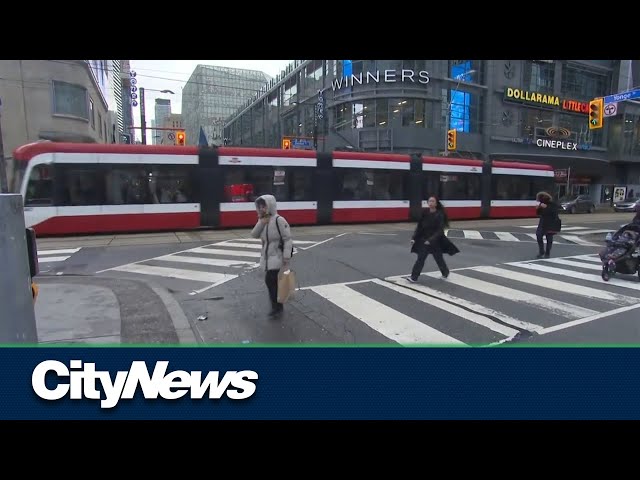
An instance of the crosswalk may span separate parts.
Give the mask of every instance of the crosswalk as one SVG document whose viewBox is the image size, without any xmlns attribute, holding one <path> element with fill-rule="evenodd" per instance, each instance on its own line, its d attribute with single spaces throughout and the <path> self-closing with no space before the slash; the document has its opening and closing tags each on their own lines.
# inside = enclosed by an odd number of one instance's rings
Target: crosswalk
<svg viewBox="0 0 640 480">
<path fill-rule="evenodd" d="M 480 231 L 475 230 L 450 229 L 445 232 L 448 237 L 454 239 L 491 240 L 509 242 L 536 242 L 536 234 L 527 232 Z M 595 246 L 602 245 L 581 238 L 580 235 L 586 235 L 600 233 L 607 233 L 611 230 L 591 230 L 579 231 L 571 230 L 570 228 L 563 228 L 563 232 L 571 232 L 568 234 L 557 234 L 554 238 L 554 243 L 559 244 L 579 245 L 588 246 Z"/>
<path fill-rule="evenodd" d="M 260 261 L 261 239 L 244 238 L 224 241 L 176 252 L 118 266 L 95 272 L 101 274 L 112 275 L 115 271 L 121 277 L 123 273 L 129 278 L 146 279 L 153 278 L 159 281 L 167 281 L 172 290 L 189 291 L 191 295 L 198 294 L 236 278 L 242 274 L 257 268 Z M 301 250 L 305 250 L 321 242 L 294 240 L 294 255 Z"/>
<path fill-rule="evenodd" d="M 299 288 L 297 300 L 310 307 L 331 314 L 337 323 L 342 322 L 347 330 L 360 332 L 358 342 L 397 343 L 404 345 L 428 344 L 485 346 L 503 343 L 522 335 L 543 334 L 640 307 L 640 283 L 637 276 L 617 277 L 605 283 L 600 276 L 601 265 L 598 255 L 579 255 L 568 257 L 512 262 L 502 264 L 477 266 L 452 270 L 448 278 L 442 278 L 439 272 L 424 273 L 418 283 L 409 282 L 405 275 Z"/>
<path fill-rule="evenodd" d="M 581 226 L 563 226 L 562 229 L 563 232 L 571 232 L 571 235 L 582 235 L 605 234 L 614 231 L 611 229 L 593 229 L 589 227 Z M 537 229 L 537 225 L 528 225 L 524 226 L 520 226 L 520 228 L 531 229 Z"/>
<path fill-rule="evenodd" d="M 51 263 L 62 262 L 70 258 L 74 254 L 81 250 L 81 246 L 80 248 L 59 249 L 45 250 L 37 250 L 39 264 Z"/>
</svg>

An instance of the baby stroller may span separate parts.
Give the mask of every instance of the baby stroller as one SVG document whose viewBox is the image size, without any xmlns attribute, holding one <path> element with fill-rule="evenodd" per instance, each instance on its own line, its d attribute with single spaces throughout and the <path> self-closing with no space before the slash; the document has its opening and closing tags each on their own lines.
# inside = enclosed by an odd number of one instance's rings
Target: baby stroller
<svg viewBox="0 0 640 480">
<path fill-rule="evenodd" d="M 599 253 L 602 264 L 602 280 L 607 281 L 616 273 L 621 274 L 632 275 L 637 273 L 640 282 L 640 224 L 634 223 L 630 223 L 622 227 L 613 234 L 608 234 L 606 238 L 606 247 Z"/>
</svg>

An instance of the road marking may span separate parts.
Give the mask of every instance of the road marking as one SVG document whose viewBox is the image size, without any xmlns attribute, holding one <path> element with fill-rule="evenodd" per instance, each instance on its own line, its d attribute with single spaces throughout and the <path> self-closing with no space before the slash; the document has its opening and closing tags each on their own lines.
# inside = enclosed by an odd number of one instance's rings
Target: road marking
<svg viewBox="0 0 640 480">
<path fill-rule="evenodd" d="M 464 343 L 410 317 L 364 295 L 343 284 L 315 286 L 312 291 L 329 301 L 381 334 L 394 341 L 403 345 L 420 344 L 446 344 L 465 345 Z"/>
<path fill-rule="evenodd" d="M 580 238 L 579 236 L 571 235 L 564 235 L 560 234 L 559 236 L 564 239 L 575 243 L 580 245 L 589 246 L 599 246 L 601 245 L 591 242 L 589 242 Z"/>
<path fill-rule="evenodd" d="M 482 240 L 483 238 L 480 232 L 479 231 L 471 230 L 463 230 L 463 232 L 464 238 L 471 239 L 477 239 Z"/>
<path fill-rule="evenodd" d="M 479 314 L 465 310 L 449 303 L 436 298 L 419 293 L 411 289 L 400 286 L 400 284 L 393 284 L 377 279 L 375 279 L 371 282 L 415 299 L 421 302 L 425 303 L 474 323 L 485 327 L 493 331 L 501 334 L 507 337 L 512 337 L 519 333 L 519 330 L 514 329 L 491 320 L 488 318 Z"/>
<path fill-rule="evenodd" d="M 411 283 L 403 277 L 389 277 L 386 280 L 426 294 L 435 296 L 441 299 L 446 300 L 473 310 L 483 315 L 496 318 L 514 327 L 534 332 L 544 328 L 539 325 L 519 320 L 501 312 L 467 300 L 446 293 L 420 284 Z"/>
<path fill-rule="evenodd" d="M 48 250 L 38 250 L 37 253 L 39 256 L 42 255 L 53 255 L 68 254 L 72 254 L 77 252 L 82 248 L 76 248 L 72 249 L 68 249 Z"/>
<path fill-rule="evenodd" d="M 447 280 L 448 282 L 489 295 L 517 302 L 521 302 L 550 312 L 556 315 L 562 315 L 573 319 L 593 315 L 599 312 L 566 303 L 540 297 L 540 296 L 517 290 L 470 277 L 466 277 L 453 272 L 451 272 Z M 440 272 L 430 272 L 425 275 L 433 277 L 440 275 Z"/>
<path fill-rule="evenodd" d="M 154 260 L 177 262 L 196 264 L 227 267 L 249 265 L 255 265 L 256 262 L 241 260 L 233 260 L 214 258 L 209 258 L 185 256 L 170 254 L 154 258 Z"/>
<path fill-rule="evenodd" d="M 640 284 L 617 278 L 611 278 L 608 282 L 604 282 L 601 277 L 602 276 L 551 267 L 534 263 L 518 262 L 512 262 L 506 264 L 526 269 L 544 272 L 550 274 L 554 274 L 592 282 L 596 282 L 602 285 L 612 285 L 635 290 L 640 290 Z"/>
<path fill-rule="evenodd" d="M 71 257 L 69 256 L 56 256 L 50 257 L 38 256 L 38 263 L 42 263 L 61 262 Z"/>
<path fill-rule="evenodd" d="M 232 241 L 227 241 L 215 244 L 217 245 L 215 246 L 227 246 L 231 247 L 240 248 L 254 249 L 261 250 L 262 248 L 262 244 L 244 243 L 238 242 L 234 240 Z"/>
<path fill-rule="evenodd" d="M 605 301 L 620 305 L 636 304 L 640 301 L 639 299 L 605 291 L 598 289 L 577 285 L 556 280 L 504 269 L 491 266 L 480 266 L 471 268 L 473 270 L 492 275 L 544 288 L 561 292 L 566 294 L 568 293 Z"/>
<path fill-rule="evenodd" d="M 145 275 L 150 275 L 170 278 L 174 278 L 211 283 L 216 283 L 223 280 L 227 281 L 237 277 L 237 275 L 216 273 L 212 272 L 205 272 L 153 266 L 136 264 L 128 264 L 120 267 L 113 268 L 112 270 L 120 271 Z"/>
<path fill-rule="evenodd" d="M 198 247 L 188 251 L 188 252 L 209 255 L 218 255 L 246 257 L 256 258 L 260 258 L 261 254 L 260 252 L 219 249 L 210 248 L 202 247 Z"/>
<path fill-rule="evenodd" d="M 308 247 L 301 247 L 302 250 L 307 250 L 328 242 L 348 234 L 349 232 L 345 232 L 320 242 L 315 243 L 315 244 Z"/>
<path fill-rule="evenodd" d="M 551 258 L 549 259 L 544 259 L 542 265 L 545 262 L 553 263 L 563 265 L 576 267 L 591 270 L 602 271 L 602 265 L 596 265 L 592 263 L 580 262 L 569 260 L 562 258 Z"/>
<path fill-rule="evenodd" d="M 546 328 L 538 332 L 541 335 L 552 333 L 561 330 L 573 327 L 579 325 L 587 323 L 609 317 L 632 310 L 640 308 L 640 303 L 629 306 L 621 307 L 617 309 L 605 312 L 588 317 L 561 324 Z"/>
<path fill-rule="evenodd" d="M 521 241 L 515 236 L 509 232 L 494 232 L 497 237 L 501 240 L 506 241 Z"/>
</svg>

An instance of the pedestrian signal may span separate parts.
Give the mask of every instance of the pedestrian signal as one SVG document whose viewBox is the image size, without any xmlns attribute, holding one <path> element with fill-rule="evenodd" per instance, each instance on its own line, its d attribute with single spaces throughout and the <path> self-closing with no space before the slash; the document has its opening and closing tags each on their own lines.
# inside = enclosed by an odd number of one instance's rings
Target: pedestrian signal
<svg viewBox="0 0 640 480">
<path fill-rule="evenodd" d="M 185 146 L 186 136 L 184 132 L 182 131 L 181 131 L 177 133 L 176 138 L 176 144 L 179 146 Z"/>
<path fill-rule="evenodd" d="M 283 139 L 282 142 L 282 149 L 291 149 L 291 143 L 290 139 Z"/>
<path fill-rule="evenodd" d="M 447 135 L 447 150 L 451 151 L 456 150 L 457 146 L 457 131 L 454 129 L 450 130 L 448 130 Z"/>
</svg>

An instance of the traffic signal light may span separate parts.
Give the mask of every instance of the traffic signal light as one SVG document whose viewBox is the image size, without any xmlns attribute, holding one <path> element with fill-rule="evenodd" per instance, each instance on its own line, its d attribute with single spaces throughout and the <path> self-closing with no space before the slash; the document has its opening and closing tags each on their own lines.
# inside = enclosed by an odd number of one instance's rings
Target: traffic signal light
<svg viewBox="0 0 640 480">
<path fill-rule="evenodd" d="M 453 129 L 447 131 L 447 150 L 451 151 L 456 150 L 457 146 L 457 130 Z"/>
<path fill-rule="evenodd" d="M 604 110 L 604 98 L 599 98 L 589 102 L 589 129 L 596 129 L 603 128 Z"/>
<path fill-rule="evenodd" d="M 290 139 L 284 138 L 282 141 L 282 149 L 291 149 L 291 143 Z"/>
<path fill-rule="evenodd" d="M 186 138 L 185 132 L 183 131 L 179 131 L 176 136 L 176 144 L 179 146 L 185 146 Z"/>
</svg>

